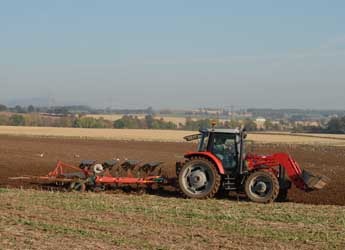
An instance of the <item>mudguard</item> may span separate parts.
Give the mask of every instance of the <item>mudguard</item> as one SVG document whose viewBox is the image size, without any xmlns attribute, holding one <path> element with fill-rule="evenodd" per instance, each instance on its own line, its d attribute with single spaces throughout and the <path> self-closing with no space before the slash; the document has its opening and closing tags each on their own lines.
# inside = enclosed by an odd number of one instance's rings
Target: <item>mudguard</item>
<svg viewBox="0 0 345 250">
<path fill-rule="evenodd" d="M 203 157 L 208 159 L 215 164 L 220 174 L 225 174 L 224 168 L 222 162 L 214 155 L 210 152 L 190 152 L 184 155 L 184 157 L 188 159 L 189 159 L 196 156 L 197 157 Z"/>
</svg>

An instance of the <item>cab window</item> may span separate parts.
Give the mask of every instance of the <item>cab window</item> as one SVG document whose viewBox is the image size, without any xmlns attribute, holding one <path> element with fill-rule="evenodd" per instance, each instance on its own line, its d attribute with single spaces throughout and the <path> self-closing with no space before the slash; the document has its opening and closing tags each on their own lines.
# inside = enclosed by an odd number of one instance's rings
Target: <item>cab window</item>
<svg viewBox="0 0 345 250">
<path fill-rule="evenodd" d="M 233 134 L 223 134 L 219 133 L 221 134 L 215 134 L 213 138 L 213 146 L 211 151 L 216 157 L 222 161 L 223 165 L 224 168 L 229 169 L 235 168 L 237 164 L 236 163 L 236 152 L 235 135 Z"/>
</svg>

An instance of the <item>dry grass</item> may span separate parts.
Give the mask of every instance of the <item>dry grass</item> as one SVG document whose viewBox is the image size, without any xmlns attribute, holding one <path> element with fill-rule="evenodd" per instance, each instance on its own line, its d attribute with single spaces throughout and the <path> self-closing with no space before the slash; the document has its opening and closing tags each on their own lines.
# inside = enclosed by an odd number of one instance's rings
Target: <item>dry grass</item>
<svg viewBox="0 0 345 250">
<path fill-rule="evenodd" d="M 157 130 L 150 130 L 128 129 L 93 129 L 71 128 L 63 128 L 41 127 L 22 127 L 0 126 L 0 134 L 13 135 L 35 136 L 52 137 L 62 137 L 81 138 L 98 139 L 121 140 L 132 140 L 155 141 L 172 141 L 176 142 L 183 141 L 183 137 L 191 133 L 190 131 L 179 131 Z"/>
<path fill-rule="evenodd" d="M 1 249 L 54 249 L 59 246 L 65 249 L 265 249 L 342 249 L 345 245 L 345 208 L 335 206 L 316 206 L 286 203 L 282 204 L 260 205 L 247 202 L 240 202 L 225 200 L 188 200 L 147 195 L 104 194 L 88 193 L 83 194 L 0 189 L 0 243 Z"/>
<path fill-rule="evenodd" d="M 80 138 L 95 139 L 118 140 L 156 141 L 184 142 L 183 137 L 196 132 L 194 131 L 184 131 L 160 130 L 126 129 L 92 129 L 70 128 L 35 127 L 22 127 L 0 126 L 0 134 L 9 135 L 31 136 L 48 137 L 57 137 Z M 248 139 L 256 142 L 265 143 L 277 143 L 300 144 L 313 144 L 330 145 L 345 146 L 345 137 L 342 135 L 320 135 L 310 134 L 306 135 L 302 134 L 293 134 L 285 133 L 281 134 L 277 133 L 263 133 L 259 134 L 249 134 Z"/>
<path fill-rule="evenodd" d="M 249 134 L 248 139 L 258 142 L 265 143 L 278 143 L 295 144 L 324 145 L 345 146 L 345 135 L 317 134 L 310 134 L 288 133 L 266 133 L 257 133 Z"/>
</svg>

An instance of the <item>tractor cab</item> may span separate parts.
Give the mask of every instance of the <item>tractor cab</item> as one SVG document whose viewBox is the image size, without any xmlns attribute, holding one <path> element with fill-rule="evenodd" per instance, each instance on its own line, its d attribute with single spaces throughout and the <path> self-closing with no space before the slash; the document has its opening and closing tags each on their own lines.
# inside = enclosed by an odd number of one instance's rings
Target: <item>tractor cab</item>
<svg viewBox="0 0 345 250">
<path fill-rule="evenodd" d="M 197 150 L 199 152 L 203 152 L 208 153 L 214 156 L 221 162 L 224 169 L 225 173 L 234 173 L 238 171 L 241 172 L 243 171 L 243 164 L 244 152 L 243 141 L 246 136 L 246 131 L 239 129 L 211 129 L 200 130 L 198 134 L 185 137 L 185 140 L 190 141 L 199 139 L 199 142 Z"/>
</svg>

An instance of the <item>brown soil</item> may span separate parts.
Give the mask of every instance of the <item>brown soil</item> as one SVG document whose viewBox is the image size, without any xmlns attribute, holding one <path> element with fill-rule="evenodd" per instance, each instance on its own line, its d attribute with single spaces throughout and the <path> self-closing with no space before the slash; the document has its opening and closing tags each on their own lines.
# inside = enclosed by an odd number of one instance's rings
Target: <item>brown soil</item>
<svg viewBox="0 0 345 250">
<path fill-rule="evenodd" d="M 9 180 L 8 177 L 28 175 L 44 175 L 53 168 L 58 160 L 77 165 L 81 159 L 93 159 L 101 161 L 116 157 L 122 160 L 126 158 L 142 160 L 143 162 L 154 161 L 165 161 L 163 173 L 174 178 L 174 168 L 175 162 L 182 159 L 185 152 L 193 150 L 194 145 L 186 143 L 154 142 L 85 140 L 56 138 L 34 138 L 14 136 L 6 136 L 2 135 L 0 138 L 0 187 L 19 187 L 29 185 L 22 181 L 17 181 Z M 331 182 L 325 189 L 316 192 L 306 193 L 293 188 L 289 194 L 290 201 L 301 203 L 316 204 L 345 205 L 345 195 L 344 191 L 345 185 L 345 148 L 341 147 L 322 146 L 286 145 L 280 144 L 256 145 L 255 152 L 263 154 L 267 154 L 277 152 L 286 152 L 291 154 L 302 167 L 315 173 L 323 174 L 331 178 Z M 43 158 L 39 155 L 44 152 Z M 80 155 L 77 159 L 76 155 Z"/>
</svg>

